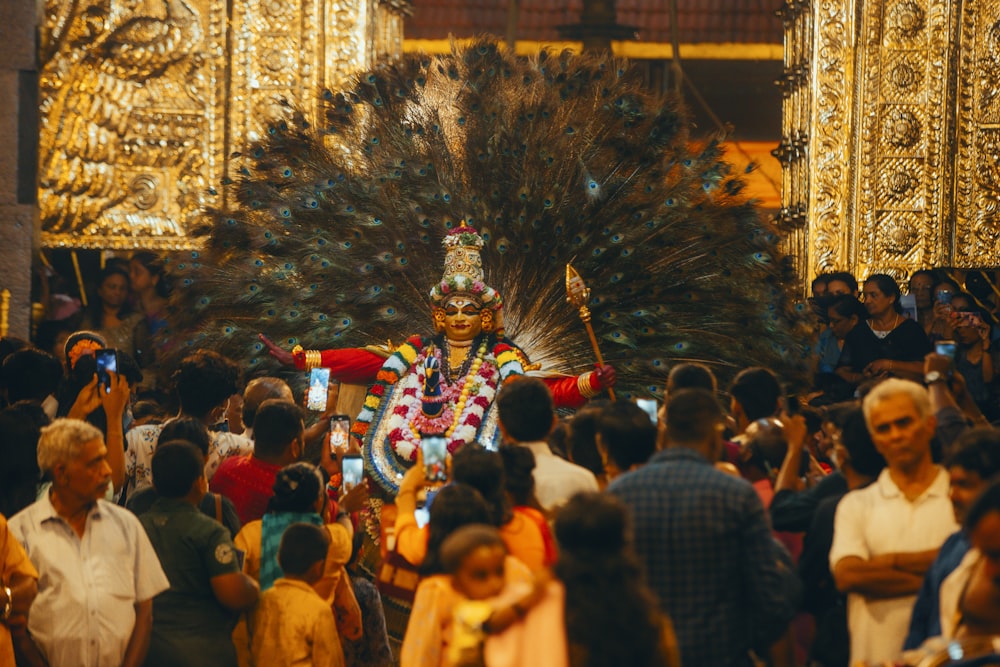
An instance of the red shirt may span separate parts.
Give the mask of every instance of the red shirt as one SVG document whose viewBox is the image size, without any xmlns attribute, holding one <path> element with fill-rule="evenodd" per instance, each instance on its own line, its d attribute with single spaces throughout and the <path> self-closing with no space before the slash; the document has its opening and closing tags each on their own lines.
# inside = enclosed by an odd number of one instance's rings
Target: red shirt
<svg viewBox="0 0 1000 667">
<path fill-rule="evenodd" d="M 266 463 L 250 455 L 228 458 L 221 463 L 210 483 L 210 490 L 228 497 L 232 502 L 242 524 L 261 519 L 266 512 L 267 504 L 273 493 L 273 485 L 281 466 Z"/>
</svg>

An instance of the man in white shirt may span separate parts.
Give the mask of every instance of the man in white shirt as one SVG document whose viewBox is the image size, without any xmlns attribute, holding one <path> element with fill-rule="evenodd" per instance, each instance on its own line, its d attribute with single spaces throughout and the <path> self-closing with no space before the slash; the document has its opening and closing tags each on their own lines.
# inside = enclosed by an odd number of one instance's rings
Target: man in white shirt
<svg viewBox="0 0 1000 667">
<path fill-rule="evenodd" d="M 39 592 L 28 614 L 28 629 L 35 645 L 50 667 L 140 667 L 148 650 L 152 621 L 152 597 L 170 587 L 156 555 L 138 519 L 128 511 L 103 500 L 112 477 L 101 431 L 80 420 L 60 419 L 42 430 L 37 452 L 39 468 L 53 478 L 50 492 L 9 520 L 10 529 L 22 545 L 39 574 Z"/>
<path fill-rule="evenodd" d="M 546 512 L 552 512 L 578 492 L 600 490 L 596 478 L 592 472 L 554 455 L 545 439 L 556 425 L 557 418 L 555 414 L 553 400 L 548 388 L 540 379 L 523 377 L 504 386 L 496 401 L 499 419 L 499 427 L 505 443 L 525 446 L 533 452 L 536 462 L 533 473 L 536 497 Z"/>
<path fill-rule="evenodd" d="M 942 543 L 957 527 L 949 496 L 949 479 L 947 471 L 932 462 L 930 445 L 936 425 L 926 390 L 916 383 L 890 378 L 875 387 L 864 400 L 863 409 L 874 444 L 887 462 L 887 467 L 872 485 L 846 494 L 837 509 L 830 564 L 838 589 L 848 594 L 848 624 L 851 642 L 850 664 L 862 662 L 880 664 L 898 659 L 906 636 L 913 606 L 925 573 L 934 560 Z"/>
</svg>

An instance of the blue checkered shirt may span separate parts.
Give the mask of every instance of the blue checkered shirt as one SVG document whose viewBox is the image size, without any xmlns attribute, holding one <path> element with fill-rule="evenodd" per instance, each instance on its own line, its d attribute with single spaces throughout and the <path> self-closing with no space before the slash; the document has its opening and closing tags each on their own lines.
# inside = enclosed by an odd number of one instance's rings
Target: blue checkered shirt
<svg viewBox="0 0 1000 667">
<path fill-rule="evenodd" d="M 677 446 L 657 453 L 646 466 L 617 478 L 607 490 L 628 505 L 633 519 L 636 550 L 645 568 L 647 579 L 663 610 L 673 621 L 684 665 L 722 667 L 749 664 L 748 651 L 755 646 L 767 646 L 785 630 L 794 613 L 788 585 L 788 569 L 779 562 L 779 547 L 773 539 L 763 506 L 751 484 L 718 471 L 697 451 Z"/>
</svg>

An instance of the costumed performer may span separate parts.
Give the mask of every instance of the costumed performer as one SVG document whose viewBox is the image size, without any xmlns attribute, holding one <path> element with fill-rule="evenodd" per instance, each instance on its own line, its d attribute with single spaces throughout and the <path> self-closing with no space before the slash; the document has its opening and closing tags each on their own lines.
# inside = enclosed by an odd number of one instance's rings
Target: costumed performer
<svg viewBox="0 0 1000 667">
<path fill-rule="evenodd" d="M 435 336 L 413 336 L 394 350 L 355 348 L 305 351 L 298 345 L 290 353 L 260 334 L 270 354 L 280 362 L 306 370 L 321 366 L 331 369 L 331 376 L 343 382 L 370 386 L 360 413 L 352 426 L 352 435 L 360 444 L 369 470 L 384 489 L 394 495 L 405 470 L 415 461 L 422 433 L 444 434 L 451 454 L 466 443 L 477 441 L 493 449 L 498 438 L 497 417 L 492 405 L 504 382 L 533 369 L 524 352 L 503 334 L 501 294 L 484 282 L 480 251 L 484 242 L 476 230 L 464 224 L 448 233 L 443 241 L 446 251 L 444 275 L 430 293 Z M 577 407 L 616 382 L 615 369 L 607 364 L 578 376 L 543 377 L 559 407 Z M 442 381 L 437 399 L 443 407 L 432 417 L 423 409 L 427 358 L 435 357 Z"/>
</svg>

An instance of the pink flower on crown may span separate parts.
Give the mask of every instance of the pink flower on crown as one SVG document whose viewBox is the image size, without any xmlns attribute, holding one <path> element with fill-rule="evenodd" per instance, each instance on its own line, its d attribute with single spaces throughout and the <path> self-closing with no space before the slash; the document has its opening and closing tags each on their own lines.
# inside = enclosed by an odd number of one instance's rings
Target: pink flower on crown
<svg viewBox="0 0 1000 667">
<path fill-rule="evenodd" d="M 472 286 L 471 291 L 474 293 L 479 294 L 485 291 L 486 285 L 481 281 L 475 281 Z"/>
</svg>

